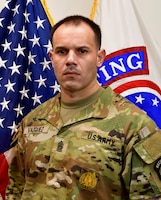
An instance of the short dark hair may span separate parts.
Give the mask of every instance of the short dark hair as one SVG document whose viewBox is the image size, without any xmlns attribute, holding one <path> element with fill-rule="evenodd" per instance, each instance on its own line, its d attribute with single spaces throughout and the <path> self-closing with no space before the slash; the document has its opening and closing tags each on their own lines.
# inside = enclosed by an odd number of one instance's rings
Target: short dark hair
<svg viewBox="0 0 161 200">
<path fill-rule="evenodd" d="M 96 45 L 97 43 L 99 50 L 101 46 L 101 39 L 102 35 L 101 34 L 101 30 L 99 26 L 100 25 L 98 25 L 93 21 L 86 17 L 79 15 L 73 15 L 71 16 L 66 17 L 55 24 L 52 28 L 50 38 L 51 43 L 52 43 L 52 39 L 54 34 L 58 27 L 62 25 L 63 24 L 73 23 L 73 24 L 77 25 L 81 23 L 82 22 L 83 22 L 90 26 L 94 33 L 96 40 Z"/>
</svg>

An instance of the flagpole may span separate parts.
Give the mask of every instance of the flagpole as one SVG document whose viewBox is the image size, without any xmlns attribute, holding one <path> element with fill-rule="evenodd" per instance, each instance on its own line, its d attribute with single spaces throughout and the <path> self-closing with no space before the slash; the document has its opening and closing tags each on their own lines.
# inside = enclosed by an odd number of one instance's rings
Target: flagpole
<svg viewBox="0 0 161 200">
<path fill-rule="evenodd" d="M 50 13 L 46 3 L 46 0 L 41 0 L 42 5 L 45 11 L 51 25 L 52 27 L 54 25 L 54 21 Z"/>
</svg>

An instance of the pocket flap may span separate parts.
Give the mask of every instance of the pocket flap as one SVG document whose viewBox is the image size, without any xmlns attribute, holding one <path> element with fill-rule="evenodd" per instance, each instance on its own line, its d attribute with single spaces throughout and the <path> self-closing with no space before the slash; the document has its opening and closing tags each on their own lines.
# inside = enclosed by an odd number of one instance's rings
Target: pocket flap
<svg viewBox="0 0 161 200">
<path fill-rule="evenodd" d="M 150 164 L 157 160 L 160 156 L 161 158 L 161 133 L 158 129 L 158 131 L 152 134 L 145 138 L 141 141 L 135 145 L 134 144 L 134 148 L 135 150 L 145 163 Z"/>
</svg>

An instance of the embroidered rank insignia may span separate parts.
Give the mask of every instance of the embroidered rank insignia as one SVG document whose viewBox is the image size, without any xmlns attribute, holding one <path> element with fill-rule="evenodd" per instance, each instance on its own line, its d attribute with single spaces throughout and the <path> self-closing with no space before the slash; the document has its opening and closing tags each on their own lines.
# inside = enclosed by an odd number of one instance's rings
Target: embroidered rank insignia
<svg viewBox="0 0 161 200">
<path fill-rule="evenodd" d="M 161 181 L 161 158 L 159 158 L 156 162 L 154 166 L 154 170 L 156 171 L 159 178 Z"/>
<path fill-rule="evenodd" d="M 82 188 L 87 190 L 92 191 L 94 192 L 98 181 L 98 177 L 96 173 L 92 171 L 87 171 L 89 172 L 85 172 L 80 176 L 79 181 L 79 183 L 81 187 Z"/>
<path fill-rule="evenodd" d="M 58 152 L 62 152 L 63 146 L 64 146 L 63 141 L 60 141 L 57 146 L 57 150 Z"/>
</svg>

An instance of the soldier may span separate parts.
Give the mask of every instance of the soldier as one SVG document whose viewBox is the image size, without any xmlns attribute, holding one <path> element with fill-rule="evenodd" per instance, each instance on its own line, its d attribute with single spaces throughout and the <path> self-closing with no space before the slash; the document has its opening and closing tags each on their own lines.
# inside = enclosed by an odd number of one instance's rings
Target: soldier
<svg viewBox="0 0 161 200">
<path fill-rule="evenodd" d="M 161 132 L 156 125 L 146 114 L 133 104 L 123 97 L 113 92 L 110 87 L 104 88 L 100 87 L 97 81 L 97 67 L 101 65 L 104 60 L 106 54 L 104 49 L 101 49 L 101 32 L 99 26 L 92 21 L 85 17 L 76 15 L 67 17 L 57 23 L 53 28 L 51 34 L 52 49 L 50 52 L 50 56 L 57 79 L 61 87 L 61 93 L 47 101 L 28 114 L 22 121 L 15 137 L 17 141 L 15 148 L 15 156 L 9 170 L 10 180 L 7 193 L 8 199 L 25 200 L 127 200 L 161 199 Z"/>
</svg>

